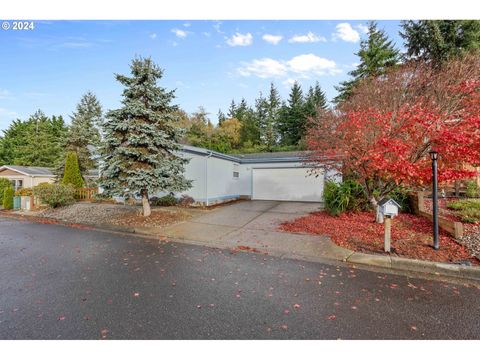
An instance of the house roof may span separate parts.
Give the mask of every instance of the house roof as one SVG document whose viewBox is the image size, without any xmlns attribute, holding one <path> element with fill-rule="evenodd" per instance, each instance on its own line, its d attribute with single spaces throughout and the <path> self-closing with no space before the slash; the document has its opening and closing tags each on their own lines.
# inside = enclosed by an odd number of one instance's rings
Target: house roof
<svg viewBox="0 0 480 360">
<path fill-rule="evenodd" d="M 5 169 L 9 169 L 13 171 L 15 171 L 28 176 L 38 176 L 53 177 L 55 176 L 51 170 L 51 169 L 44 167 L 19 166 L 15 165 L 5 165 L 0 167 L 0 171 Z"/>
<path fill-rule="evenodd" d="M 378 203 L 379 206 L 382 206 L 389 202 L 391 202 L 397 206 L 397 207 L 401 208 L 400 204 L 399 204 L 393 199 L 386 197 L 384 198 L 382 198 Z"/>
<path fill-rule="evenodd" d="M 242 163 L 259 163 L 282 162 L 300 162 L 304 161 L 309 152 L 307 151 L 272 152 L 244 154 L 232 154 L 230 155 L 202 148 L 187 145 L 183 145 L 183 152 L 192 153 L 205 156 L 210 156 L 235 162 Z"/>
</svg>

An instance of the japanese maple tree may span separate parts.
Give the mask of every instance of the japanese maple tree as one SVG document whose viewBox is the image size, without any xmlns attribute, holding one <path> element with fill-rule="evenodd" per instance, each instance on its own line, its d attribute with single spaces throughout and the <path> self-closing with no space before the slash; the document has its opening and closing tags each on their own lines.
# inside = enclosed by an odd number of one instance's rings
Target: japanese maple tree
<svg viewBox="0 0 480 360">
<path fill-rule="evenodd" d="M 477 172 L 463 168 L 465 164 L 477 166 L 480 162 L 480 55 L 471 54 L 463 58 L 445 63 L 440 69 L 431 67 L 428 63 L 422 62 L 406 64 L 379 77 L 364 79 L 355 89 L 351 98 L 333 110 L 324 111 L 311 120 L 307 143 L 312 152 L 309 159 L 317 171 L 334 168 L 355 176 L 363 187 L 372 205 L 376 208 L 378 200 L 400 185 L 424 186 L 431 182 L 431 161 L 428 153 L 433 149 L 439 152 L 439 181 L 445 182 L 472 177 Z"/>
</svg>

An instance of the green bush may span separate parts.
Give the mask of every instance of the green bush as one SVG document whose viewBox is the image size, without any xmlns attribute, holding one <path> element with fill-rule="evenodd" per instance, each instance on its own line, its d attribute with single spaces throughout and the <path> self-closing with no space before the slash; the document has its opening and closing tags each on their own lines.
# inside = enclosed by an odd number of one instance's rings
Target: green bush
<svg viewBox="0 0 480 360">
<path fill-rule="evenodd" d="M 4 190 L 7 188 L 12 187 L 11 181 L 6 178 L 0 178 L 0 203 L 3 203 L 3 198 Z"/>
<path fill-rule="evenodd" d="M 401 207 L 400 211 L 408 213 L 412 213 L 413 211 L 410 201 L 409 192 L 410 191 L 402 187 L 398 187 L 393 191 L 389 194 L 389 197 L 396 201 Z"/>
<path fill-rule="evenodd" d="M 480 221 L 480 209 L 478 208 L 467 208 L 460 211 L 459 214 L 462 221 L 462 222 L 475 223 Z"/>
<path fill-rule="evenodd" d="M 476 209 L 480 210 L 480 200 L 472 199 L 462 199 L 464 200 L 459 200 L 451 202 L 447 204 L 447 208 L 454 210 Z"/>
<path fill-rule="evenodd" d="M 333 215 L 338 215 L 346 211 L 358 211 L 368 209 L 368 201 L 365 193 L 360 184 L 352 180 L 347 180 L 342 183 L 338 184 L 332 181 L 326 181 L 324 189 L 324 195 L 325 207 L 328 212 Z"/>
<path fill-rule="evenodd" d="M 159 198 L 153 197 L 155 198 L 151 198 L 151 204 L 154 206 L 173 206 L 177 204 L 177 200 L 174 195 L 170 194 Z"/>
<path fill-rule="evenodd" d="M 479 196 L 480 192 L 480 189 L 476 181 L 468 181 L 466 185 L 466 196 L 470 198 L 474 198 Z"/>
<path fill-rule="evenodd" d="M 14 205 L 14 194 L 15 192 L 12 186 L 5 188 L 3 194 L 3 199 L 2 204 L 3 208 L 8 210 L 13 209 Z"/>
<path fill-rule="evenodd" d="M 40 199 L 42 203 L 46 204 L 53 208 L 67 205 L 74 202 L 75 188 L 71 185 L 55 184 L 43 183 L 38 185 L 33 188 L 33 194 Z"/>
<path fill-rule="evenodd" d="M 71 185 L 75 188 L 80 188 L 84 187 L 84 182 L 80 170 L 79 166 L 77 153 L 73 151 L 69 151 L 66 156 L 64 174 L 62 181 L 62 185 Z"/>
</svg>

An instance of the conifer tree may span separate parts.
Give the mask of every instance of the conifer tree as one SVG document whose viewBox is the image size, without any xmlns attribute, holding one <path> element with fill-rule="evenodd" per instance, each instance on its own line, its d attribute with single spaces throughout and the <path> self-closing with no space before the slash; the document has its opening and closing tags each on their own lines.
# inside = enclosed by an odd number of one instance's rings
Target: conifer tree
<svg viewBox="0 0 480 360">
<path fill-rule="evenodd" d="M 304 100 L 302 89 L 299 83 L 295 82 L 292 87 L 289 96 L 288 102 L 283 104 L 280 111 L 279 124 L 279 130 L 281 137 L 281 141 L 283 145 L 297 145 L 299 141 L 305 134 L 305 124 L 306 124 Z"/>
<path fill-rule="evenodd" d="M 402 30 L 399 35 L 405 40 L 405 46 L 407 50 L 405 57 L 408 59 L 431 61 L 434 65 L 438 65 L 452 57 L 456 56 L 460 56 L 469 51 L 480 48 L 480 20 L 422 20 L 418 21 L 402 21 Z"/>
<path fill-rule="evenodd" d="M 156 83 L 163 77 L 163 70 L 149 58 L 139 58 L 134 59 L 131 64 L 131 77 L 116 74 L 116 79 L 125 87 L 123 94 L 122 107 L 108 112 L 103 126 L 104 140 L 102 151 L 104 157 L 101 167 L 101 185 L 107 195 L 116 196 L 141 196 L 144 216 L 149 216 L 151 212 L 149 200 L 149 195 L 158 192 L 179 192 L 188 189 L 191 185 L 191 181 L 184 179 L 184 167 L 189 160 L 179 157 L 181 130 L 175 125 L 179 119 L 176 106 L 170 105 L 175 96 L 173 91 L 168 91 Z"/>
<path fill-rule="evenodd" d="M 305 101 L 305 116 L 310 117 L 316 116 L 319 109 L 327 109 L 327 101 L 325 93 L 322 90 L 319 83 L 317 81 L 314 87 L 309 87 L 309 89 Z"/>
<path fill-rule="evenodd" d="M 360 80 L 371 76 L 375 77 L 384 74 L 387 69 L 397 64 L 400 59 L 399 51 L 395 48 L 393 43 L 388 37 L 384 30 L 378 29 L 376 22 L 371 21 L 368 26 L 368 35 L 367 39 L 361 41 L 359 52 L 355 54 L 360 57 L 360 63 L 353 71 L 349 72 L 351 79 L 343 82 L 338 86 L 334 88 L 340 93 L 332 100 L 336 103 L 346 100 L 351 95 L 354 88 Z"/>
<path fill-rule="evenodd" d="M 96 96 L 90 92 L 86 92 L 82 97 L 77 105 L 76 110 L 71 117 L 71 123 L 69 127 L 67 135 L 64 142 L 64 155 L 56 167 L 56 172 L 59 176 L 64 173 L 65 158 L 66 152 L 73 151 L 78 155 L 78 161 L 81 173 L 84 174 L 90 169 L 96 168 L 97 164 L 93 158 L 95 149 L 99 147 L 101 138 L 99 130 L 103 120 L 102 108 Z"/>
<path fill-rule="evenodd" d="M 73 151 L 69 151 L 66 156 L 63 179 L 62 180 L 62 184 L 67 185 L 72 185 L 76 188 L 81 188 L 85 185 L 80 171 L 78 158 L 77 153 Z"/>
<path fill-rule="evenodd" d="M 265 123 L 261 124 L 262 138 L 264 143 L 269 151 L 276 145 L 278 136 L 277 131 L 277 125 L 281 102 L 281 99 L 277 89 L 272 82 L 270 88 L 269 95 L 267 101 L 267 114 Z"/>
</svg>

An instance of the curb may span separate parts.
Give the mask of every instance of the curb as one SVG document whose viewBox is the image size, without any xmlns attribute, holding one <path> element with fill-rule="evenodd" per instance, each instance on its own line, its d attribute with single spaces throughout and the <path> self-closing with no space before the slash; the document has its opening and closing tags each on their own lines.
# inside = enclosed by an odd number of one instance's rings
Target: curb
<svg viewBox="0 0 480 360">
<path fill-rule="evenodd" d="M 320 260 L 341 261 L 354 265 L 364 265 L 391 270 L 395 270 L 419 273 L 423 274 L 449 277 L 459 279 L 480 281 L 480 266 L 476 267 L 471 266 L 412 259 L 396 257 L 389 255 L 378 255 L 355 252 L 339 246 L 330 241 L 333 246 L 348 251 L 352 253 L 342 259 L 324 254 L 324 256 L 310 256 L 281 253 L 277 251 L 277 255 L 283 258 L 302 259 L 315 262 Z M 158 238 L 159 234 L 152 234 L 149 229 L 135 228 L 107 224 L 103 225 L 96 225 L 81 223 L 75 223 L 54 219 L 20 214 L 11 214 L 0 212 L 0 217 L 23 219 L 40 222 L 43 220 L 49 224 L 73 227 L 84 227 L 88 229 L 121 233 L 133 234 L 151 238 Z M 200 241 L 194 241 L 182 239 L 169 239 L 172 241 L 176 241 L 202 246 L 206 246 L 206 244 Z"/>
<path fill-rule="evenodd" d="M 377 255 L 355 252 L 344 260 L 344 261 L 348 263 L 373 266 L 382 268 L 420 273 L 440 276 L 444 276 L 462 279 L 473 280 L 480 281 L 480 266 L 476 267 L 465 265 L 461 265 L 446 263 L 428 261 L 422 260 L 394 257 L 390 255 Z"/>
</svg>

